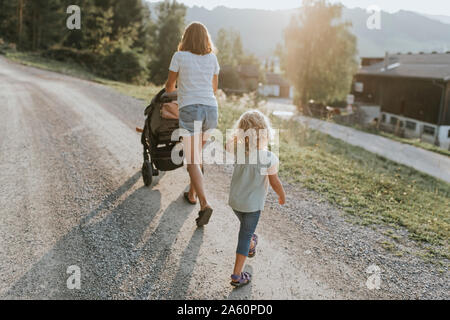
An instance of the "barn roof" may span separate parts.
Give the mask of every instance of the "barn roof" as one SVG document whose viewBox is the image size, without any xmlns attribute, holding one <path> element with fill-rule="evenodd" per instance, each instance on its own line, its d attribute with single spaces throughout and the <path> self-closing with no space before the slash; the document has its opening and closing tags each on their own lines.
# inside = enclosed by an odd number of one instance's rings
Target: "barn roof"
<svg viewBox="0 0 450 320">
<path fill-rule="evenodd" d="M 416 54 L 401 54 L 389 55 L 387 60 L 379 63 L 363 67 L 359 70 L 358 75 L 371 75 L 391 77 L 405 77 L 410 78 L 433 79 L 437 80 L 450 81 L 450 52 L 448 53 Z"/>
</svg>

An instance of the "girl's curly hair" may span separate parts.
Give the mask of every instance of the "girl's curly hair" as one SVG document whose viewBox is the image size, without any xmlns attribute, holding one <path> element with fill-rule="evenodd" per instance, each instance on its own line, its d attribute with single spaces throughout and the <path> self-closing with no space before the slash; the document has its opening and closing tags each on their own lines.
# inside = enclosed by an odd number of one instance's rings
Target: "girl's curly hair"
<svg viewBox="0 0 450 320">
<path fill-rule="evenodd" d="M 245 150 L 247 154 L 252 150 L 258 149 L 263 145 L 261 144 L 266 144 L 273 139 L 274 135 L 273 130 L 271 126 L 270 121 L 263 113 L 258 110 L 249 110 L 241 115 L 239 119 L 236 123 L 235 128 L 238 132 L 238 138 L 240 133 L 243 137 L 245 142 Z"/>
</svg>

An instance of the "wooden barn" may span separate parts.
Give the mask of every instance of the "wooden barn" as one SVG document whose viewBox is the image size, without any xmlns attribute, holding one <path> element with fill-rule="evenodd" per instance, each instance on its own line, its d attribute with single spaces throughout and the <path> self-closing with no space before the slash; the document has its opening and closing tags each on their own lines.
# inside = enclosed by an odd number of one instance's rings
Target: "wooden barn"
<svg viewBox="0 0 450 320">
<path fill-rule="evenodd" d="M 381 61 L 374 60 L 361 68 L 354 78 L 352 93 L 355 97 L 356 104 L 362 108 L 379 108 L 379 116 L 382 128 L 399 133 L 407 137 L 416 137 L 446 149 L 450 149 L 450 52 L 446 53 L 418 54 L 402 54 L 388 55 Z"/>
</svg>

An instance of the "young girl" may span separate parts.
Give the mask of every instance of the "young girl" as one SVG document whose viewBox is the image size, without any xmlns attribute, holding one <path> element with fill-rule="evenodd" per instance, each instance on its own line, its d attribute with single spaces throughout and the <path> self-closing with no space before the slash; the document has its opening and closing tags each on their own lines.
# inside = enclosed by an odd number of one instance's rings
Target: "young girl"
<svg viewBox="0 0 450 320">
<path fill-rule="evenodd" d="M 207 29 L 203 24 L 194 21 L 186 28 L 177 52 L 173 56 L 169 69 L 169 74 L 166 86 L 166 92 L 176 91 L 176 83 L 178 85 L 179 121 L 180 128 L 184 129 L 183 140 L 184 150 L 191 182 L 189 191 L 184 194 L 186 201 L 195 206 L 197 196 L 201 205 L 197 224 L 200 227 L 208 223 L 213 211 L 206 198 L 203 181 L 201 152 L 206 141 L 205 131 L 217 128 L 218 116 L 218 104 L 215 96 L 218 86 L 218 76 L 220 69 L 217 58 L 213 52 L 213 44 Z"/>
<path fill-rule="evenodd" d="M 238 287 L 248 284 L 251 280 L 251 274 L 242 271 L 247 256 L 251 258 L 255 256 L 258 238 L 255 232 L 261 212 L 263 211 L 269 184 L 278 195 L 280 204 L 285 205 L 285 192 L 277 173 L 279 161 L 275 154 L 268 150 L 268 143 L 272 135 L 272 130 L 268 118 L 256 109 L 243 113 L 236 125 L 237 133 L 227 144 L 226 148 L 228 152 L 237 152 L 230 189 L 229 204 L 240 221 L 240 226 L 234 271 L 231 277 L 231 285 Z M 244 152 L 244 157 L 240 156 Z"/>
</svg>

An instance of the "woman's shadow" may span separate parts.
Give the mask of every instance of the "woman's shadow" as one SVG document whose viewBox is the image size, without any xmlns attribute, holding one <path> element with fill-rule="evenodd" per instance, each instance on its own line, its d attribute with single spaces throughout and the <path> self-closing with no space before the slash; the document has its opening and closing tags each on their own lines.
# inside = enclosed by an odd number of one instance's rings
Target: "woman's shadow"
<svg viewBox="0 0 450 320">
<path fill-rule="evenodd" d="M 170 288 L 167 296 L 169 299 L 182 300 L 186 299 L 186 296 L 189 288 L 190 280 L 194 271 L 196 265 L 196 261 L 199 254 L 200 249 L 203 242 L 204 232 L 204 228 L 197 228 L 193 233 L 191 238 L 181 257 L 180 261 L 181 260 L 179 268 Z"/>
<path fill-rule="evenodd" d="M 150 296 L 157 299 L 168 299 L 173 292 L 172 288 L 167 289 L 166 284 L 161 278 L 166 268 L 166 264 L 172 252 L 172 248 L 177 239 L 179 232 L 187 219 L 194 210 L 196 208 L 186 204 L 183 194 L 180 194 L 178 198 L 169 205 L 162 216 L 158 226 L 150 236 L 142 250 L 141 260 L 145 260 L 151 262 L 151 271 L 141 278 L 141 284 L 137 290 L 134 299 L 146 299 Z M 203 229 L 196 229 L 190 241 L 181 258 L 181 265 L 173 283 L 179 283 L 176 292 L 177 294 L 181 293 L 187 289 L 203 239 Z M 195 223 L 193 219 L 192 223 Z"/>
<path fill-rule="evenodd" d="M 186 205 L 181 194 L 165 211 L 156 228 L 147 240 L 142 244 L 144 236 L 161 207 L 161 193 L 157 190 L 150 190 L 145 187 L 138 188 L 121 201 L 122 196 L 127 193 L 141 177 L 139 171 L 115 191 L 106 197 L 97 207 L 82 218 L 79 224 L 65 235 L 17 281 L 7 290 L 5 298 L 50 299 L 96 299 L 129 298 L 131 294 L 136 298 L 146 298 L 160 275 L 169 255 L 172 246 L 182 226 L 194 208 Z M 69 290 L 66 282 L 71 275 L 67 273 L 68 267 L 76 265 L 81 269 L 81 289 Z M 133 278 L 142 260 L 154 261 L 146 270 L 150 270 L 144 280 Z M 143 285 L 137 292 L 132 293 L 123 287 L 137 280 Z M 201 244 L 202 235 L 191 247 L 194 253 Z M 195 259 L 196 253 L 189 258 Z"/>
</svg>

